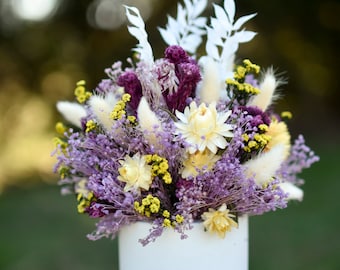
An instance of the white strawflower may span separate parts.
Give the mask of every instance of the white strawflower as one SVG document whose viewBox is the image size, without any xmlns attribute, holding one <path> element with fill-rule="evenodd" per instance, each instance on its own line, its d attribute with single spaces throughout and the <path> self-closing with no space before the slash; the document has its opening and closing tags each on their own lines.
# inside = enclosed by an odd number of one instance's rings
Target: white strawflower
<svg viewBox="0 0 340 270">
<path fill-rule="evenodd" d="M 217 113 L 216 107 L 216 103 L 212 102 L 208 107 L 203 102 L 198 108 L 194 100 L 190 105 L 186 107 L 183 113 L 176 111 L 176 115 L 180 121 L 176 122 L 175 125 L 177 128 L 177 134 L 181 134 L 190 145 L 188 150 L 190 154 L 194 154 L 197 150 L 202 152 L 207 148 L 214 154 L 217 152 L 218 148 L 225 149 L 228 143 L 226 138 L 233 137 L 232 131 L 233 125 L 225 123 L 231 114 L 231 111 Z"/>
<path fill-rule="evenodd" d="M 138 153 L 131 157 L 126 155 L 125 160 L 119 161 L 121 166 L 118 170 L 120 175 L 116 178 L 119 180 L 126 183 L 124 190 L 126 192 L 133 189 L 138 191 L 139 189 L 148 190 L 152 182 L 152 177 L 151 166 L 147 164 L 145 156 L 142 156 Z"/>
</svg>

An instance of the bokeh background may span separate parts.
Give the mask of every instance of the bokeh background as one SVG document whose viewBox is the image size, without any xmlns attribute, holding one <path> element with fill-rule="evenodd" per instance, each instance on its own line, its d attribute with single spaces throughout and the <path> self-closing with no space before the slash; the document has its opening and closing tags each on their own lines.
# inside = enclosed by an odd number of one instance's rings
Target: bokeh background
<svg viewBox="0 0 340 270">
<path fill-rule="evenodd" d="M 117 269 L 117 242 L 108 239 L 92 242 L 86 239 L 86 234 L 93 231 L 95 221 L 78 214 L 75 207 L 75 197 L 61 197 L 56 175 L 52 173 L 54 159 L 49 155 L 53 151 L 54 123 L 61 118 L 55 110 L 55 101 L 72 99 L 75 82 L 85 79 L 89 88 L 94 88 L 105 75 L 103 70 L 115 61 L 127 59 L 136 41 L 128 34 L 122 4 L 132 5 L 139 8 L 146 22 L 150 41 L 153 45 L 156 57 L 161 57 L 165 46 L 158 33 L 157 27 L 166 25 L 166 14 L 176 15 L 176 1 L 138 0 L 0 0 L 0 269 L 9 270 L 33 269 L 37 270 L 50 269 Z M 340 0 L 236 0 L 238 16 L 258 12 L 257 17 L 247 24 L 247 28 L 259 33 L 251 43 L 242 45 L 238 54 L 239 59 L 248 58 L 263 67 L 272 66 L 288 80 L 288 84 L 281 88 L 285 99 L 278 102 L 279 109 L 292 111 L 295 117 L 289 122 L 292 135 L 304 134 L 307 142 L 321 158 L 321 161 L 303 173 L 305 198 L 302 203 L 291 202 L 288 208 L 250 219 L 250 270 L 311 269 L 319 270 L 340 269 L 339 167 L 340 135 L 339 129 L 340 103 L 339 73 L 340 45 Z"/>
</svg>

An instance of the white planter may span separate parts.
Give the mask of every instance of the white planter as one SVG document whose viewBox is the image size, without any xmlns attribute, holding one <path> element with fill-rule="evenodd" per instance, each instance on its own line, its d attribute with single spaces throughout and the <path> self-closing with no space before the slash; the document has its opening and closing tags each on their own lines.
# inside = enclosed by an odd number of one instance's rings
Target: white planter
<svg viewBox="0 0 340 270">
<path fill-rule="evenodd" d="M 195 223 L 193 229 L 187 231 L 188 238 L 184 240 L 180 240 L 180 234 L 171 229 L 166 229 L 163 233 L 161 237 L 157 238 L 155 242 L 151 243 L 144 247 L 137 241 L 147 235 L 150 228 L 150 223 L 140 222 L 127 226 L 120 231 L 119 236 L 119 260 L 120 270 L 150 270 L 154 269 L 171 270 L 175 269 L 212 270 L 248 270 L 248 216 L 239 217 L 239 228 L 233 228 L 231 232 L 227 232 L 226 236 L 223 240 L 217 236 L 204 231 L 203 223 L 199 222 Z"/>
</svg>

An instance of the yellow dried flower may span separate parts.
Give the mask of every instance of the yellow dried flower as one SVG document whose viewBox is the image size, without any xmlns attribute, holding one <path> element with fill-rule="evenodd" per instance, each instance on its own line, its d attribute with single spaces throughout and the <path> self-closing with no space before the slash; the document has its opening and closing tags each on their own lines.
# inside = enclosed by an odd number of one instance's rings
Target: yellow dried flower
<svg viewBox="0 0 340 270">
<path fill-rule="evenodd" d="M 204 221 L 203 223 L 207 231 L 211 233 L 217 233 L 219 237 L 224 238 L 227 231 L 230 231 L 233 227 L 237 228 L 238 226 L 237 222 L 234 221 L 235 215 L 229 213 L 229 209 L 227 209 L 226 204 L 224 204 L 217 210 L 210 208 L 209 211 L 202 214 L 202 218 Z"/>
</svg>

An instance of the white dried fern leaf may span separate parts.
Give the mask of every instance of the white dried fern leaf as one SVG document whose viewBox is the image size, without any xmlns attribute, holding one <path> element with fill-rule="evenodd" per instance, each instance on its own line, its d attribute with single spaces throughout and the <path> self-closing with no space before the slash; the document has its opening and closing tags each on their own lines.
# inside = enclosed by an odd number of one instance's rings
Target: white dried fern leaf
<svg viewBox="0 0 340 270">
<path fill-rule="evenodd" d="M 252 14 L 241 17 L 234 23 L 235 11 L 235 4 L 234 0 L 225 0 L 223 7 L 214 4 L 215 18 L 211 17 L 211 26 L 207 27 L 207 35 L 206 52 L 208 57 L 210 57 L 220 64 L 221 70 L 221 75 L 223 79 L 227 78 L 231 76 L 234 62 L 235 53 L 239 47 L 239 43 L 249 42 L 256 34 L 255 32 L 243 30 L 245 29 L 240 30 L 243 24 L 255 16 L 257 14 Z M 205 62 L 204 57 L 200 61 Z"/>
<path fill-rule="evenodd" d="M 152 48 L 149 42 L 148 41 L 148 37 L 147 33 L 145 29 L 145 25 L 143 20 L 138 9 L 136 7 L 132 7 L 128 6 L 125 5 L 126 13 L 126 15 L 129 21 L 129 22 L 133 25 L 128 27 L 128 30 L 139 42 L 134 50 L 136 52 L 140 55 L 140 59 L 148 63 L 153 63 L 154 61 L 153 53 Z"/>
<path fill-rule="evenodd" d="M 165 42 L 169 45 L 178 45 L 191 54 L 195 54 L 197 49 L 202 42 L 202 36 L 206 34 L 205 28 L 207 19 L 199 16 L 205 9 L 207 5 L 207 0 L 184 0 L 184 6 L 178 3 L 177 19 L 168 16 L 168 22 L 165 28 L 159 28 L 160 33 Z"/>
</svg>

